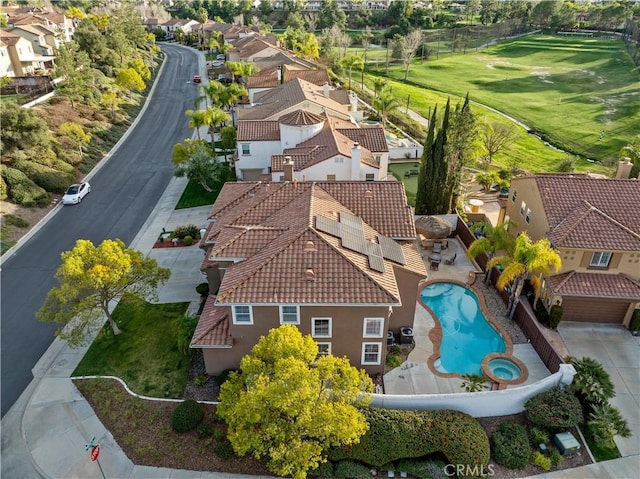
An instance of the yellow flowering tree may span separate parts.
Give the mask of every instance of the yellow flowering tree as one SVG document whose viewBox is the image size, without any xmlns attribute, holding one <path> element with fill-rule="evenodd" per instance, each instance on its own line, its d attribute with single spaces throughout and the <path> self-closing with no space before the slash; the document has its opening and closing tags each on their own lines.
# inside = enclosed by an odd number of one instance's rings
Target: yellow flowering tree
<svg viewBox="0 0 640 479">
<path fill-rule="evenodd" d="M 120 298 L 125 292 L 152 299 L 157 298 L 157 288 L 168 280 L 171 270 L 159 267 L 155 259 L 144 257 L 141 252 L 126 247 L 122 240 L 105 240 L 97 248 L 90 240 L 77 240 L 73 250 L 62 253 L 62 263 L 55 275 L 61 285 L 49 291 L 46 301 L 36 315 L 41 321 L 57 323 L 58 327 L 56 335 L 68 341 L 71 346 L 77 346 L 85 343 L 87 330 L 92 326 L 96 326 L 106 317 L 115 335 L 122 333 L 111 315 L 109 307 L 111 302 Z"/>
<path fill-rule="evenodd" d="M 331 447 L 355 444 L 368 429 L 368 424 L 356 404 L 368 404 L 373 385 L 366 373 L 351 366 L 346 358 L 338 358 L 331 355 L 319 356 L 317 344 L 309 335 L 303 336 L 294 325 L 284 325 L 272 330 L 255 345 L 251 353 L 242 359 L 239 372 L 232 373 L 221 389 L 218 413 L 228 424 L 228 437 L 238 455 L 252 454 L 257 458 L 264 458 L 270 471 L 281 476 L 291 476 L 295 479 L 305 479 L 307 472 L 326 460 L 326 451 Z"/>
</svg>

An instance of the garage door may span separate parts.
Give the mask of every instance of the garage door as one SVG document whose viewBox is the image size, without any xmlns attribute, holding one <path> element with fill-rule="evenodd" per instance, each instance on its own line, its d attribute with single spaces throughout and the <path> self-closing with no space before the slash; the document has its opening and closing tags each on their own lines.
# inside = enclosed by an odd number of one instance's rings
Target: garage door
<svg viewBox="0 0 640 479">
<path fill-rule="evenodd" d="M 623 301 L 582 298 L 564 298 L 562 303 L 563 311 L 563 320 L 589 322 L 612 323 L 618 324 L 622 323 L 630 305 L 629 301 Z"/>
</svg>

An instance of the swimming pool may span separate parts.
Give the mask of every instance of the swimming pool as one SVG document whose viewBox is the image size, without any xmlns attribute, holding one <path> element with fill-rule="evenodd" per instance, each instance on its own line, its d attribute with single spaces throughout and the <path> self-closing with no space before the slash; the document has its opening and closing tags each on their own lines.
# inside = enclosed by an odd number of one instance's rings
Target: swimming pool
<svg viewBox="0 0 640 479">
<path fill-rule="evenodd" d="M 481 308 L 477 297 L 473 291 L 457 284 L 445 282 L 436 282 L 425 287 L 421 293 L 421 299 L 433 312 L 442 329 L 442 340 L 440 346 L 440 356 L 435 365 L 437 370 L 444 373 L 473 374 L 482 374 L 481 365 L 484 357 L 492 353 L 502 353 L 506 351 L 506 345 L 504 340 L 484 315 Z"/>
</svg>

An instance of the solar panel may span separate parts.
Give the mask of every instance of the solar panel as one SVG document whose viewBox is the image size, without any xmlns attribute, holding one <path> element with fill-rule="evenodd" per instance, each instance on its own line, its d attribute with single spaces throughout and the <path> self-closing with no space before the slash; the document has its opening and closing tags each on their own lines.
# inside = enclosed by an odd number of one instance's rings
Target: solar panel
<svg viewBox="0 0 640 479">
<path fill-rule="evenodd" d="M 383 257 L 390 260 L 402 265 L 406 264 L 406 259 L 403 251 L 401 246 L 397 242 L 390 238 L 382 235 L 378 235 L 378 241 L 380 245 L 382 252 Z"/>
<path fill-rule="evenodd" d="M 336 237 L 340 237 L 340 224 L 336 221 L 330 218 L 320 215 L 316 215 L 316 229 L 323 232 L 330 234 Z"/>
<path fill-rule="evenodd" d="M 343 224 L 341 222 L 340 235 L 342 242 L 342 246 L 344 247 L 363 254 L 366 254 L 366 241 L 362 230 L 349 225 Z"/>
<path fill-rule="evenodd" d="M 369 257 L 368 255 L 369 264 L 370 268 L 381 273 L 384 273 L 385 271 L 384 263 L 383 258 L 378 256 L 370 255 Z"/>
<path fill-rule="evenodd" d="M 366 243 L 366 254 L 369 255 L 373 255 L 381 257 L 383 257 L 383 253 L 381 248 L 379 244 L 368 241 Z"/>
<path fill-rule="evenodd" d="M 340 223 L 343 225 L 347 225 L 360 230 L 363 231 L 363 235 L 364 237 L 363 222 L 360 217 L 344 212 L 340 212 Z"/>
</svg>

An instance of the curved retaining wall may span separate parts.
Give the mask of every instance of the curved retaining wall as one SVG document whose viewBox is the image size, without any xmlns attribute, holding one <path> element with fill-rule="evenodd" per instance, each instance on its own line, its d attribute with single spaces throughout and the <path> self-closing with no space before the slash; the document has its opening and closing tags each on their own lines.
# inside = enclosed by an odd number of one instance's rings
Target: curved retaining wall
<svg viewBox="0 0 640 479">
<path fill-rule="evenodd" d="M 501 416 L 519 413 L 524 410 L 524 405 L 528 399 L 557 385 L 570 385 L 576 370 L 569 364 L 562 364 L 558 372 L 533 384 L 519 387 L 496 391 L 466 392 L 446 394 L 396 395 L 372 394 L 373 400 L 371 406 L 388 409 L 425 410 L 451 409 L 464 412 L 474 417 L 486 417 Z"/>
</svg>

